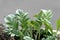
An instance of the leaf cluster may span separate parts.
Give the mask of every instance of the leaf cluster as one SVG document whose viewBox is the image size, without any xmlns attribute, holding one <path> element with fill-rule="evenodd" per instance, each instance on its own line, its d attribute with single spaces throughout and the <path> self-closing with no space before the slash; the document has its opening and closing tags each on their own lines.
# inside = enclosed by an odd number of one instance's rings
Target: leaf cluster
<svg viewBox="0 0 60 40">
<path fill-rule="evenodd" d="M 23 11 L 24 10 L 18 9 L 16 12 L 16 14 L 11 14 L 7 16 L 6 16 L 4 20 L 5 20 L 5 26 L 8 28 L 4 31 L 6 32 L 12 36 L 17 36 L 21 39 L 18 40 L 55 40 L 55 36 L 57 35 L 54 35 L 54 34 L 50 20 L 51 20 L 52 16 L 52 11 L 50 10 L 41 10 L 38 14 L 34 15 L 35 20 L 31 20 L 28 16 L 28 13 Z M 57 23 L 57 32 L 60 27 L 59 23 L 60 25 L 60 20 L 58 20 Z M 40 28 L 42 27 L 43 24 L 45 27 L 45 29 Z M 54 38 L 51 38 L 52 37 Z"/>
</svg>

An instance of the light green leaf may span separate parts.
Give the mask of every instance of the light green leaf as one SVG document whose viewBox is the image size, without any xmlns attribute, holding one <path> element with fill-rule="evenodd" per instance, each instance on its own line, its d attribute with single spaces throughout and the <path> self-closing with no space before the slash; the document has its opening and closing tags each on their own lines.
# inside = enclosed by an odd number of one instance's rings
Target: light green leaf
<svg viewBox="0 0 60 40">
<path fill-rule="evenodd" d="M 27 40 L 35 40 L 33 39 L 32 38 L 28 36 L 24 36 L 24 38 L 22 39 Z"/>
<path fill-rule="evenodd" d="M 56 22 L 56 24 L 57 26 L 56 25 L 57 31 L 60 29 L 60 20 L 59 18 Z"/>
</svg>

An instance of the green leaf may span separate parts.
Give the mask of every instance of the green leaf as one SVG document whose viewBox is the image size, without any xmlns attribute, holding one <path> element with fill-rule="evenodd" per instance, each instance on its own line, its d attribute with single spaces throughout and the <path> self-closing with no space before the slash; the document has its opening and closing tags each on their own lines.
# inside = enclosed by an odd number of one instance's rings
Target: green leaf
<svg viewBox="0 0 60 40">
<path fill-rule="evenodd" d="M 48 40 L 56 40 L 58 39 L 54 36 L 49 36 L 45 39 Z"/>
<path fill-rule="evenodd" d="M 56 25 L 57 31 L 60 29 L 60 20 L 59 18 L 56 22 L 56 24 L 57 26 Z"/>
<path fill-rule="evenodd" d="M 52 29 L 50 20 L 52 16 L 52 11 L 50 10 L 41 10 L 40 13 L 36 14 L 38 15 L 33 16 L 42 23 L 44 24 L 46 29 L 48 30 L 49 29 L 52 33 Z"/>
<path fill-rule="evenodd" d="M 15 14 L 21 24 L 20 23 L 21 27 L 26 28 L 27 28 L 28 24 L 27 26 L 27 22 L 29 19 L 27 15 L 28 15 L 27 12 L 23 12 L 25 11 L 18 9 L 20 10 L 17 10 L 16 14 Z"/>
<path fill-rule="evenodd" d="M 33 39 L 32 38 L 28 36 L 24 36 L 23 39 L 26 40 L 35 40 Z"/>
</svg>

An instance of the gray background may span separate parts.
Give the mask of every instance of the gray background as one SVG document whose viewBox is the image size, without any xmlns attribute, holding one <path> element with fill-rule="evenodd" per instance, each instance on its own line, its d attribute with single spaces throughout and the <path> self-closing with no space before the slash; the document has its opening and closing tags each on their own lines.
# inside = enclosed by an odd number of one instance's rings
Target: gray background
<svg viewBox="0 0 60 40">
<path fill-rule="evenodd" d="M 41 8 L 42 9 L 48 9 L 46 10 L 51 9 L 52 10 L 54 15 L 51 22 L 52 22 L 54 30 L 56 26 L 55 22 L 59 17 L 60 19 L 60 0 L 0 0 L 0 23 L 4 23 L 4 16 L 9 15 L 7 14 L 15 13 L 16 10 L 20 8 L 21 9 L 25 11 L 29 12 L 29 17 L 30 15 L 31 19 L 33 19 L 33 15 L 39 12 Z"/>
</svg>

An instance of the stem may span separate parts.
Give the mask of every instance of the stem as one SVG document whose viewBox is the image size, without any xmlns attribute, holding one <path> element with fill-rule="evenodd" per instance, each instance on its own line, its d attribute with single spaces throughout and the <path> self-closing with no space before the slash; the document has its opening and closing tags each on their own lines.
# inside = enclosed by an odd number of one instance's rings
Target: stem
<svg viewBox="0 0 60 40">
<path fill-rule="evenodd" d="M 33 37 L 32 34 L 32 28 L 30 26 L 30 31 L 31 39 Z"/>
<path fill-rule="evenodd" d="M 37 40 L 38 34 L 38 33 L 37 31 L 35 38 L 35 40 Z"/>
<path fill-rule="evenodd" d="M 40 40 L 40 28 L 38 31 L 39 36 L 38 34 L 38 40 Z"/>
<path fill-rule="evenodd" d="M 40 31 L 39 33 L 39 40 L 40 40 Z"/>
</svg>

